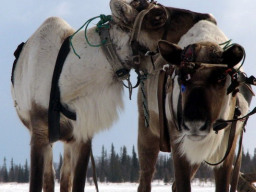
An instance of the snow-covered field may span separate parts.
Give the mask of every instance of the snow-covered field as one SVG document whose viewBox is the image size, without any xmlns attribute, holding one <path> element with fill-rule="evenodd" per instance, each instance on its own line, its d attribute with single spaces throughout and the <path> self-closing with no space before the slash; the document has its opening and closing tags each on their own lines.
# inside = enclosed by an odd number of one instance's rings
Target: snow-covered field
<svg viewBox="0 0 256 192">
<path fill-rule="evenodd" d="M 138 184 L 136 183 L 123 183 L 119 184 L 113 183 L 99 183 L 99 191 L 102 192 L 136 192 L 137 190 Z M 28 192 L 29 186 L 28 184 L 8 183 L 0 183 L 0 192 Z M 214 185 L 210 183 L 198 184 L 200 183 L 193 183 L 192 188 L 192 192 L 214 192 Z M 171 192 L 171 185 L 166 185 L 161 182 L 154 182 L 152 185 L 152 192 Z M 94 185 L 90 185 L 86 184 L 85 189 L 86 192 L 94 192 L 96 191 Z M 59 188 L 59 184 L 56 184 L 55 189 L 56 192 L 58 192 L 60 187 Z"/>
</svg>

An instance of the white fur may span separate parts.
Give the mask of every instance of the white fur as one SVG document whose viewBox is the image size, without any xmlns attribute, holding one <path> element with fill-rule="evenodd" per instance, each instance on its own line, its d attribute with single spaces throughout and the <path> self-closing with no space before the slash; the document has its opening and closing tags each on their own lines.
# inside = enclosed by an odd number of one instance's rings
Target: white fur
<svg viewBox="0 0 256 192">
<path fill-rule="evenodd" d="M 76 139 L 85 141 L 99 131 L 110 127 L 117 118 L 119 112 L 123 107 L 122 95 L 123 91 L 122 83 L 115 78 L 114 72 L 111 66 L 108 62 L 100 47 L 95 48 L 89 46 L 85 41 L 84 30 L 75 35 L 72 42 L 74 47 L 81 58 L 80 60 L 71 50 L 66 59 L 59 81 L 61 96 L 61 102 L 65 104 L 77 114 L 77 120 L 72 122 L 74 126 L 74 135 Z M 17 104 L 17 111 L 23 119 L 29 121 L 29 113 L 34 102 L 48 110 L 51 85 L 53 71 L 59 49 L 62 43 L 62 39 L 74 32 L 73 30 L 66 22 L 59 18 L 48 18 L 41 26 L 31 37 L 27 42 L 19 58 L 15 72 L 15 83 L 12 91 L 13 97 Z M 131 54 L 129 47 L 129 35 L 119 30 L 115 26 L 110 29 L 110 36 L 119 49 L 117 53 L 122 61 L 127 61 Z M 88 39 L 93 44 L 99 44 L 100 40 L 99 36 L 95 31 L 95 27 L 88 31 Z"/>
<path fill-rule="evenodd" d="M 208 41 L 220 44 L 228 40 L 228 39 L 224 33 L 214 24 L 208 21 L 202 20 L 195 24 L 187 33 L 183 35 L 178 44 L 181 48 L 183 48 L 188 45 L 190 44 L 197 43 L 201 42 Z"/>
<path fill-rule="evenodd" d="M 229 129 L 227 130 L 223 130 L 216 134 L 212 129 L 210 132 L 205 138 L 199 141 L 193 141 L 185 136 L 185 132 L 182 132 L 176 142 L 181 142 L 180 149 L 180 154 L 185 156 L 189 160 L 191 164 L 198 164 L 206 160 L 212 163 L 215 163 L 221 160 L 225 153 L 228 141 Z M 180 40 L 179 45 L 182 48 L 190 44 L 208 41 L 220 44 L 228 40 L 224 33 L 215 25 L 207 21 L 200 21 L 191 28 Z M 226 100 L 222 110 L 219 118 L 227 119 L 230 113 L 231 97 L 232 96 L 228 96 Z M 175 80 L 173 92 L 173 99 L 174 113 L 177 114 L 177 104 L 179 93 L 179 87 L 176 78 Z M 173 118 L 169 112 L 169 104 L 167 99 L 166 105 L 166 109 L 168 120 L 170 120 Z M 245 106 L 242 111 L 242 114 L 246 114 L 248 110 L 248 105 L 242 105 L 240 106 Z M 237 132 L 238 134 L 241 130 L 242 123 L 239 121 L 239 128 Z M 240 94 L 238 99 L 242 102 L 246 102 Z"/>
</svg>

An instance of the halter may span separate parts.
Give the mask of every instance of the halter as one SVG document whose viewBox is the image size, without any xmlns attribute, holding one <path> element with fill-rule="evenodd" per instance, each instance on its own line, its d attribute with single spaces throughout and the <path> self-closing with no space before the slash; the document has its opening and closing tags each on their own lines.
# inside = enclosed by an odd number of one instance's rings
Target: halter
<svg viewBox="0 0 256 192">
<path fill-rule="evenodd" d="M 243 131 L 249 117 L 256 113 L 256 107 L 249 113 L 243 117 L 239 117 L 241 113 L 238 107 L 235 107 L 233 119 L 229 120 L 217 120 L 213 126 L 213 129 L 217 134 L 219 130 L 230 127 L 230 130 L 227 148 L 225 153 L 222 159 L 216 163 L 211 163 L 204 161 L 209 165 L 216 166 L 224 162 L 228 156 L 232 148 L 234 140 L 236 133 L 237 121 L 241 120 L 244 121 L 243 125 L 243 129 L 240 134 L 237 156 L 235 161 L 233 175 L 231 179 L 231 187 L 230 192 L 236 191 L 241 163 L 242 155 L 242 149 Z M 160 92 L 160 94 L 158 90 L 158 99 L 160 127 L 160 150 L 166 152 L 170 152 L 170 140 L 168 130 L 168 125 L 166 116 L 165 111 L 165 95 L 168 89 L 171 93 L 171 100 L 172 102 L 174 79 L 177 75 L 174 71 L 174 67 L 172 65 L 166 73 L 166 66 L 162 71 L 159 76 L 159 80 L 158 89 Z M 193 62 L 194 52 L 192 48 L 186 48 L 182 55 L 183 57 L 183 62 L 181 63 L 181 67 L 189 68 L 191 73 L 196 72 L 196 70 L 203 68 L 220 67 L 224 68 L 228 68 L 228 64 L 217 64 L 201 63 Z M 231 84 L 227 90 L 227 94 L 229 94 L 229 91 L 233 92 L 233 98 L 235 95 L 235 89 L 230 88 L 232 84 L 236 83 L 237 87 L 243 83 L 247 85 L 256 85 L 256 80 L 254 76 L 247 78 L 245 74 L 235 70 L 229 69 L 230 74 L 226 72 L 226 75 L 231 75 Z M 176 115 L 173 108 L 173 104 L 170 105 L 170 112 L 172 115 L 174 125 L 179 132 L 181 131 L 181 127 L 180 127 L 182 115 L 181 94 L 180 92 L 178 104 L 177 113 Z M 239 105 L 239 101 L 240 100 L 236 99 L 236 106 Z M 249 89 L 252 94 L 253 95 L 252 89 Z M 169 75 L 167 80 L 166 75 Z M 182 93 L 182 87 L 181 90 Z"/>
<path fill-rule="evenodd" d="M 154 1 L 151 1 L 147 9 L 144 10 L 139 13 L 136 18 L 134 23 L 131 37 L 130 42 L 133 54 L 133 63 L 135 67 L 141 63 L 141 57 L 140 53 L 145 56 L 151 56 L 157 54 L 153 52 L 148 50 L 147 48 L 141 45 L 140 45 L 139 41 L 138 41 L 141 30 L 142 23 L 146 15 L 154 8 L 158 5 L 158 6 L 162 7 L 165 12 L 167 19 L 166 23 L 165 24 L 165 30 L 162 39 L 165 39 L 167 36 L 168 28 L 170 19 L 170 15 L 168 11 L 165 6 L 161 5 Z"/>
</svg>

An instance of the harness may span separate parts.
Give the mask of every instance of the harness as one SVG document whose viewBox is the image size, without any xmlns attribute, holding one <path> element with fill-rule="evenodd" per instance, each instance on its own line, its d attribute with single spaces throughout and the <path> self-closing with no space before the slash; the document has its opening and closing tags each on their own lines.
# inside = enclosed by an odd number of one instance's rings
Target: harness
<svg viewBox="0 0 256 192">
<path fill-rule="evenodd" d="M 165 30 L 162 38 L 163 40 L 166 39 L 169 25 L 170 21 L 170 15 L 168 11 L 164 6 L 153 1 L 151 1 L 151 2 L 148 7 L 148 8 L 140 12 L 137 16 L 134 23 L 132 35 L 130 40 L 130 44 L 133 52 L 133 62 L 136 68 L 136 64 L 138 66 L 141 62 L 141 55 L 146 56 L 152 56 L 156 54 L 157 52 L 158 51 L 154 52 L 150 51 L 139 43 L 138 39 L 141 31 L 142 22 L 143 22 L 145 16 L 157 5 L 158 5 L 163 8 L 166 14 L 167 20 L 165 24 Z"/>
<path fill-rule="evenodd" d="M 23 48 L 25 44 L 23 41 L 21 44 L 19 44 L 14 53 L 15 59 L 12 66 L 11 81 L 12 85 L 14 85 L 14 73 L 16 66 L 18 60 Z"/>
<path fill-rule="evenodd" d="M 148 76 L 148 72 L 144 70 L 144 71 L 138 69 L 138 67 L 141 63 L 141 56 L 150 56 L 152 65 L 154 70 L 155 70 L 155 65 L 154 63 L 153 56 L 157 54 L 159 50 L 154 51 L 150 51 L 139 43 L 139 35 L 141 31 L 141 28 L 144 17 L 157 5 L 161 7 L 165 11 L 166 17 L 167 19 L 165 24 L 164 25 L 165 29 L 162 38 L 163 41 L 167 38 L 170 21 L 171 17 L 170 18 L 170 14 L 166 8 L 166 7 L 152 0 L 151 1 L 151 2 L 146 10 L 141 11 L 136 18 L 135 22 L 134 23 L 132 35 L 130 40 L 130 44 L 132 49 L 133 55 L 133 62 L 135 70 L 136 74 L 137 73 L 138 77 L 137 84 L 132 88 L 135 88 L 140 85 L 140 87 L 142 95 L 142 105 L 144 114 L 145 122 L 145 126 L 149 128 L 149 119 L 150 119 L 148 107 L 148 102 L 147 100 L 144 82 L 147 78 Z"/>
<path fill-rule="evenodd" d="M 71 120 L 76 120 L 76 113 L 71 111 L 60 102 L 60 89 L 58 84 L 59 80 L 66 58 L 70 51 L 69 41 L 70 37 L 67 37 L 64 41 L 59 51 L 55 65 L 55 66 L 52 79 L 50 96 L 48 112 L 48 122 L 49 140 L 50 142 L 54 142 L 60 139 L 60 113 L 61 113 Z"/>
</svg>

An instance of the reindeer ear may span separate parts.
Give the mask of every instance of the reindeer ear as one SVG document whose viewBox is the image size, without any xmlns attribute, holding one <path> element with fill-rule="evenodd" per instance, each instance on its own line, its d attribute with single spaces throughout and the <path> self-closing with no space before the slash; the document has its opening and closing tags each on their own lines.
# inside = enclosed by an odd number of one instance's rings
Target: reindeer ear
<svg viewBox="0 0 256 192">
<path fill-rule="evenodd" d="M 145 17 L 145 21 L 144 19 L 145 24 L 145 28 L 148 29 L 156 29 L 160 28 L 164 26 L 167 20 L 167 16 L 168 18 L 166 11 L 161 7 L 157 7 L 152 9 L 151 9 L 147 15 Z"/>
<path fill-rule="evenodd" d="M 139 12 L 147 8 L 148 8 L 149 4 L 150 3 L 146 0 L 134 0 L 129 4 Z"/>
<path fill-rule="evenodd" d="M 171 64 L 174 64 L 179 65 L 181 61 L 181 58 L 182 50 L 178 45 L 171 43 L 167 41 L 162 41 L 162 40 L 158 42 L 158 48 L 162 57 L 168 62 Z"/>
<path fill-rule="evenodd" d="M 135 19 L 138 13 L 139 12 L 124 0 L 111 0 L 110 2 L 110 6 L 112 14 L 112 17 L 115 22 L 119 24 L 119 23 L 131 25 Z"/>
<path fill-rule="evenodd" d="M 244 56 L 245 52 L 243 47 L 237 44 L 234 44 L 234 45 L 225 51 L 224 51 L 222 56 L 223 60 L 223 63 L 228 64 L 229 68 L 231 68 L 238 64 L 242 59 Z"/>
</svg>

